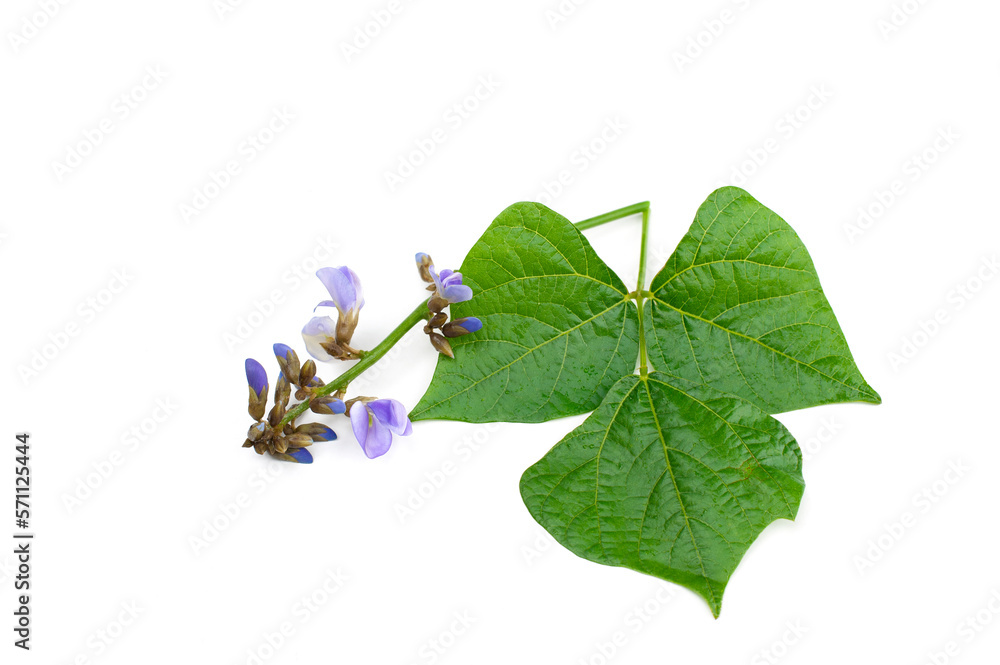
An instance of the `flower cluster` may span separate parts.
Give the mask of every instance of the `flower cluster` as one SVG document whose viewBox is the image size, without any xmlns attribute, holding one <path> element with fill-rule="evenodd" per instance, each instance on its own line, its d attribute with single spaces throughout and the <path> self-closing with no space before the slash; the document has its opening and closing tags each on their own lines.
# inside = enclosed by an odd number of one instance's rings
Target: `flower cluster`
<svg viewBox="0 0 1000 665">
<path fill-rule="evenodd" d="M 285 344 L 275 344 L 273 348 L 280 370 L 271 408 L 265 417 L 269 388 L 267 374 L 262 365 L 254 359 L 246 359 L 246 374 L 250 393 L 248 410 L 255 422 L 250 428 L 243 446 L 253 448 L 259 454 L 267 453 L 278 459 L 300 463 L 311 463 L 314 459 L 307 448 L 314 442 L 335 440 L 337 436 L 331 428 L 318 423 L 296 425 L 294 420 L 307 410 L 319 415 L 348 415 L 356 438 L 367 457 L 378 458 L 389 450 L 394 436 L 409 436 L 413 429 L 404 406 L 396 400 L 359 397 L 344 401 L 347 383 L 328 386 L 316 376 L 317 366 L 314 359 L 301 363 L 295 351 Z M 330 300 L 321 301 L 316 307 L 332 307 L 338 310 L 338 319 L 315 317 L 301 330 L 307 349 L 316 360 L 324 361 L 361 359 L 367 354 L 352 347 L 351 342 L 365 301 L 359 277 L 347 267 L 321 268 L 316 274 L 330 294 Z M 289 405 L 294 386 L 297 403 Z"/>
<path fill-rule="evenodd" d="M 266 371 L 260 363 L 253 359 L 247 359 L 245 365 L 250 394 L 248 411 L 255 422 L 249 429 L 243 447 L 252 447 L 261 456 L 266 452 L 276 458 L 299 463 L 310 463 L 314 460 L 307 448 L 314 442 L 335 440 L 337 436 L 333 430 L 322 424 L 312 423 L 296 426 L 294 418 L 284 421 L 293 385 L 297 387 L 296 396 L 305 395 L 323 385 L 315 376 L 316 364 L 308 360 L 301 368 L 296 353 L 284 344 L 274 344 L 274 352 L 282 369 L 274 393 L 274 403 L 265 420 L 264 416 L 269 388 Z M 310 407 L 314 412 L 333 414 L 346 412 L 346 405 L 338 397 L 316 396 L 310 402 Z"/>
<path fill-rule="evenodd" d="M 425 253 L 418 253 L 415 258 L 421 278 L 428 283 L 427 290 L 434 294 L 428 301 L 430 317 L 424 328 L 435 350 L 454 359 L 454 352 L 447 338 L 453 338 L 477 332 L 483 327 L 481 320 L 475 317 L 465 317 L 449 321 L 448 315 L 443 312 L 449 305 L 465 302 L 473 298 L 473 290 L 468 285 L 464 285 L 461 273 L 447 269 L 437 272 L 431 257 Z"/>
</svg>

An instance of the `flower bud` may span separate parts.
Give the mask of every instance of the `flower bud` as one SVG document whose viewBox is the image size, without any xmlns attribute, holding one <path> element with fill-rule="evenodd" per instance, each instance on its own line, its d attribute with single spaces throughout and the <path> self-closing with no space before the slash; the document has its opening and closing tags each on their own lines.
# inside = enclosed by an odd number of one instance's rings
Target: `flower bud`
<svg viewBox="0 0 1000 665">
<path fill-rule="evenodd" d="M 295 351 L 287 345 L 278 343 L 273 345 L 274 352 L 282 372 L 292 384 L 299 385 L 300 361 Z"/>
<path fill-rule="evenodd" d="M 445 337 L 437 333 L 430 333 L 429 336 L 432 344 L 437 351 L 451 358 L 454 358 L 454 354 L 450 344 Z"/>
<path fill-rule="evenodd" d="M 453 338 L 477 332 L 482 329 L 483 325 L 480 319 L 473 317 L 467 317 L 452 321 L 443 326 L 442 331 L 446 337 Z"/>
</svg>

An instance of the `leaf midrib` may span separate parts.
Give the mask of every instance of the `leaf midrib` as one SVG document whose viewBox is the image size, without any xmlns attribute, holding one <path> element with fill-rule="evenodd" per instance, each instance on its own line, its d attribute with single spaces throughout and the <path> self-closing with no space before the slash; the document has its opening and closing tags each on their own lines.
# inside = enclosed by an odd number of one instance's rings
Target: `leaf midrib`
<svg viewBox="0 0 1000 665">
<path fill-rule="evenodd" d="M 874 392 L 867 392 L 832 376 L 805 362 L 787 354 L 761 341 L 761 340 L 723 326 L 714 321 L 681 309 L 663 300 L 654 294 L 653 300 L 681 314 L 713 326 L 731 335 L 740 337 L 755 343 L 772 352 L 811 370 L 816 373 L 847 388 L 856 393 L 875 398 Z"/>
<path fill-rule="evenodd" d="M 412 412 L 411 417 L 418 416 L 456 398 L 486 381 L 502 371 L 508 369 L 544 346 L 564 336 L 605 315 L 616 308 L 625 305 L 630 302 L 630 298 L 626 297 L 598 313 L 565 330 L 537 345 L 529 349 L 524 353 L 510 362 L 498 368 L 462 389 L 435 403 L 427 406 L 423 410 Z"/>
</svg>

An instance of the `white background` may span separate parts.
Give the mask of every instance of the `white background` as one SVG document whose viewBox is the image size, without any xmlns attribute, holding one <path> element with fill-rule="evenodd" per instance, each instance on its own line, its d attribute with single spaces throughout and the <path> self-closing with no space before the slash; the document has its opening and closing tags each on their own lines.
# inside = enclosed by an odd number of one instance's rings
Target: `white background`
<svg viewBox="0 0 1000 665">
<path fill-rule="evenodd" d="M 343 49 L 388 2 L 246 1 L 222 11 L 210 0 L 162 3 L 6 1 L 2 11 L 0 204 L 5 464 L 9 493 L 15 431 L 32 433 L 34 490 L 33 647 L 29 654 L 13 648 L 11 547 L 3 546 L 3 662 L 72 663 L 247 663 L 254 651 L 271 663 L 693 663 L 994 662 L 1000 645 L 997 509 L 997 280 L 996 176 L 1000 8 L 994 2 L 908 2 L 891 33 L 892 1 L 582 2 L 567 17 L 551 2 L 408 1 L 358 54 Z M 316 446 L 313 466 L 273 465 L 240 447 L 248 424 L 243 359 L 256 356 L 275 377 L 272 342 L 302 345 L 297 333 L 325 291 L 308 273 L 318 265 L 351 265 L 363 278 L 367 300 L 356 342 L 370 348 L 423 297 L 411 256 L 427 250 L 441 266 L 456 266 L 493 217 L 513 201 L 541 198 L 574 221 L 649 198 L 653 203 L 651 274 L 662 265 L 707 195 L 720 183 L 739 183 L 792 224 L 807 244 L 863 373 L 884 398 L 883 406 L 835 405 L 781 416 L 806 450 L 807 488 L 798 520 L 772 525 L 751 549 L 729 585 L 719 621 L 695 595 L 635 573 L 585 562 L 559 547 L 532 520 L 518 496 L 519 475 L 583 418 L 533 425 L 420 424 L 381 460 L 366 459 L 339 418 L 340 441 Z M 415 405 L 428 382 L 436 357 L 418 331 L 362 387 Z M 634 282 L 639 224 L 635 219 L 587 232 L 597 249 L 627 282 Z M 446 140 L 395 188 L 385 178 L 439 127 Z M 241 171 L 195 216 L 181 213 L 233 159 Z M 276 109 L 295 117 L 256 153 L 245 142 L 268 127 Z M 894 200 L 861 229 L 857 210 L 877 207 L 898 179 Z M 286 621 L 293 631 L 274 652 L 267 643 Z M 338 570 L 347 580 L 329 595 L 323 581 Z M 399 508 L 423 491 L 424 503 L 402 518 Z M 88 153 L 68 172 L 59 167 L 73 150 Z M 993 623 L 976 632 L 965 620 L 978 614 Z M 323 602 L 306 611 L 300 600 L 314 593 Z M 462 117 L 449 110 L 457 103 L 476 108 Z M 920 330 L 941 311 L 944 323 Z"/>
</svg>

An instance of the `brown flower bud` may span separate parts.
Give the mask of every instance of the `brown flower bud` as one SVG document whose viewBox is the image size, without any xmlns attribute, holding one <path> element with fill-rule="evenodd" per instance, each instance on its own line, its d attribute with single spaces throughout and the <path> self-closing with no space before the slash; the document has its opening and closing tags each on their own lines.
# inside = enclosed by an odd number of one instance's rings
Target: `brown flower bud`
<svg viewBox="0 0 1000 665">
<path fill-rule="evenodd" d="M 437 351 L 451 358 L 454 358 L 454 354 L 450 344 L 445 337 L 437 333 L 430 333 L 430 339 L 432 344 Z"/>
<path fill-rule="evenodd" d="M 313 441 L 311 436 L 304 434 L 300 434 L 296 433 L 288 436 L 283 439 L 287 442 L 289 448 L 300 448 L 310 446 Z"/>
<path fill-rule="evenodd" d="M 279 376 L 274 396 L 275 404 L 279 404 L 284 407 L 288 407 L 287 406 L 290 395 L 290 383 L 282 372 Z"/>
<path fill-rule="evenodd" d="M 301 385 L 299 378 L 300 370 L 300 362 L 298 356 L 294 350 L 289 349 L 285 356 L 277 358 L 280 368 L 282 372 L 293 385 Z"/>
<path fill-rule="evenodd" d="M 259 421 L 263 419 L 265 411 L 267 389 L 266 385 L 260 397 L 255 393 L 252 387 L 249 388 L 249 399 L 248 412 L 255 421 Z"/>
<path fill-rule="evenodd" d="M 430 311 L 436 314 L 441 313 L 449 304 L 448 300 L 439 296 L 433 296 L 428 302 L 428 307 Z"/>
<path fill-rule="evenodd" d="M 316 375 L 317 367 L 316 363 L 311 359 L 304 363 L 301 367 L 299 375 L 300 384 L 304 386 L 308 386 Z"/>
<path fill-rule="evenodd" d="M 247 439 L 252 443 L 259 441 L 266 438 L 267 426 L 263 423 L 256 423 L 248 429 Z"/>
</svg>

